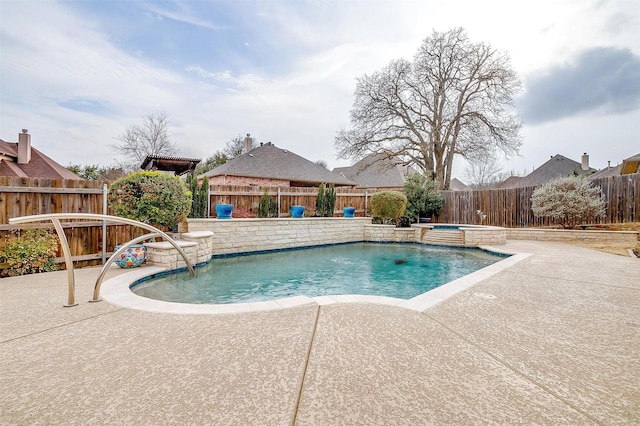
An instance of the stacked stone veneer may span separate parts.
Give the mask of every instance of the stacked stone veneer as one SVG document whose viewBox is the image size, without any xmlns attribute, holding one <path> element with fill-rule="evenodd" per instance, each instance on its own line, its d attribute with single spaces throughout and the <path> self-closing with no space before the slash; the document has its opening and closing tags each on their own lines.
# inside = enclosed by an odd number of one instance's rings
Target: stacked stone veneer
<svg viewBox="0 0 640 426">
<path fill-rule="evenodd" d="M 614 242 L 628 242 L 634 245 L 638 243 L 639 232 L 635 231 L 575 230 L 549 229 L 518 228 L 515 228 L 506 230 L 508 239 L 521 240 L 556 241 L 560 242 L 575 241 L 591 241 Z"/>
<path fill-rule="evenodd" d="M 393 225 L 373 225 L 369 224 L 364 226 L 364 232 L 363 241 L 378 242 L 417 242 L 416 229 L 412 228 L 397 228 Z"/>
<path fill-rule="evenodd" d="M 194 266 L 200 263 L 208 262 L 211 258 L 213 254 L 213 233 L 208 231 L 185 232 L 175 241 L 185 253 L 190 262 Z M 165 267 L 169 269 L 174 269 L 186 267 L 186 263 L 181 255 L 175 247 L 169 242 L 164 241 L 143 244 L 147 247 L 147 258 L 146 263 L 149 265 Z"/>
<path fill-rule="evenodd" d="M 215 255 L 264 251 L 309 246 L 364 241 L 364 227 L 372 222 L 370 218 L 303 218 L 299 219 L 287 218 L 274 219 L 190 219 L 180 225 L 180 231 L 198 232 L 205 231 L 213 231 L 213 250 Z"/>
<path fill-rule="evenodd" d="M 463 235 L 464 246 L 473 247 L 489 245 L 501 245 L 506 244 L 507 236 L 507 228 L 487 226 L 480 227 L 463 227 L 459 229 Z"/>
</svg>

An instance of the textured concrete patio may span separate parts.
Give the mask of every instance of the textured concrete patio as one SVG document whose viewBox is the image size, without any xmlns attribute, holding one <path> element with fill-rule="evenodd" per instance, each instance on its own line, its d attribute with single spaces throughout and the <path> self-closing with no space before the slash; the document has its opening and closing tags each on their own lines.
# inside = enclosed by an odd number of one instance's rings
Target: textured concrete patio
<svg viewBox="0 0 640 426">
<path fill-rule="evenodd" d="M 78 307 L 62 308 L 66 298 L 66 271 L 0 280 L 0 424 L 32 425 L 175 424 L 257 425 L 430 424 L 640 424 L 640 261 L 562 244 L 509 240 L 506 250 L 533 253 L 530 257 L 423 312 L 372 303 L 312 304 L 271 311 L 207 315 L 156 313 L 124 308 L 105 302 L 88 304 L 98 268 L 76 270 Z"/>
</svg>

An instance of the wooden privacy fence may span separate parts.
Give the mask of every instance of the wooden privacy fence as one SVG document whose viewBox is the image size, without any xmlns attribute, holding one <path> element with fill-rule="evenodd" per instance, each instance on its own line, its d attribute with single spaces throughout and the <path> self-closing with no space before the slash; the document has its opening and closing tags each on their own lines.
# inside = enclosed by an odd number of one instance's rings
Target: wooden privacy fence
<svg viewBox="0 0 640 426">
<path fill-rule="evenodd" d="M 33 224 L 16 226 L 8 224 L 8 219 L 14 217 L 55 213 L 80 213 L 113 214 L 109 209 L 105 209 L 104 197 L 106 193 L 105 185 L 109 185 L 106 181 L 72 180 L 32 178 L 0 177 L 0 241 L 4 241 L 11 234 L 20 230 L 37 227 L 47 227 L 53 229 L 51 223 Z M 128 241 L 140 235 L 142 230 L 129 225 L 121 225 L 107 224 L 106 243 L 103 248 L 103 221 L 69 221 L 62 223 L 74 261 L 79 266 L 95 265 L 101 263 L 104 254 L 112 252 L 115 245 Z M 62 263 L 62 254 L 60 250 L 57 255 Z"/>
<path fill-rule="evenodd" d="M 288 216 L 290 207 L 294 205 L 303 205 L 308 213 L 315 211 L 318 188 L 298 187 L 269 187 L 247 186 L 211 186 L 210 193 L 211 215 L 215 214 L 214 204 L 223 203 L 233 204 L 235 210 L 241 210 L 257 216 L 260 199 L 266 190 L 269 196 L 278 201 L 280 206 L 279 211 L 281 216 Z M 370 189 L 336 188 L 336 202 L 334 215 L 341 216 L 343 207 L 355 207 L 357 215 L 364 216 L 368 208 L 371 195 L 379 190 Z"/>
<path fill-rule="evenodd" d="M 548 219 L 535 218 L 531 209 L 531 197 L 536 187 L 524 187 L 520 188 L 480 190 L 468 191 L 443 191 L 444 203 L 443 208 L 437 218 L 438 222 L 453 223 L 483 224 L 487 225 L 509 227 L 527 227 L 546 226 L 550 224 Z M 640 222 L 640 174 L 633 174 L 596 179 L 592 180 L 592 184 L 600 187 L 606 199 L 606 218 L 597 219 L 597 223 L 621 223 Z M 487 217 L 482 220 L 479 210 Z"/>
</svg>

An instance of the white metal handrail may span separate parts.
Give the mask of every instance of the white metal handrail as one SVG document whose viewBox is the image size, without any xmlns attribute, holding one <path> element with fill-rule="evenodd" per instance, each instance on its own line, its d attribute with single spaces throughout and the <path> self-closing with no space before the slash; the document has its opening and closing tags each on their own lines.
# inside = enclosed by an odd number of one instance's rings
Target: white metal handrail
<svg viewBox="0 0 640 426">
<path fill-rule="evenodd" d="M 162 231 L 150 225 L 135 220 L 114 216 L 101 214 L 79 213 L 58 213 L 54 214 L 48 214 L 25 216 L 8 219 L 10 224 L 14 224 L 45 221 L 50 220 L 53 224 L 61 244 L 66 266 L 68 279 L 68 303 L 63 305 L 66 307 L 76 306 L 75 297 L 75 283 L 73 263 L 67 239 L 59 219 L 92 219 L 127 224 L 142 228 L 152 232 L 127 242 L 118 249 L 112 255 L 104 264 L 99 274 L 94 286 L 93 299 L 89 302 L 96 302 L 101 300 L 99 295 L 101 284 L 107 269 L 114 259 L 125 251 L 129 246 L 138 242 L 159 236 L 171 244 L 177 250 L 184 260 L 189 270 L 191 277 L 195 276 L 195 271 L 185 252 L 182 249 L 171 237 Z"/>
</svg>

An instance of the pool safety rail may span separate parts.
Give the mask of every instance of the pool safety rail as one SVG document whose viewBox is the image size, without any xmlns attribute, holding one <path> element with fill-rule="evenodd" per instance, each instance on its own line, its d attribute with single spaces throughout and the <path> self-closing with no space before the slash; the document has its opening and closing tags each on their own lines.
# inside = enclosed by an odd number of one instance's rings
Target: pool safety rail
<svg viewBox="0 0 640 426">
<path fill-rule="evenodd" d="M 104 277 L 108 268 L 115 259 L 127 250 L 129 246 L 153 238 L 160 237 L 171 244 L 183 258 L 189 271 L 191 276 L 195 276 L 195 271 L 185 252 L 171 237 L 162 231 L 152 226 L 142 222 L 130 219 L 115 216 L 100 214 L 78 213 L 57 213 L 55 214 L 44 214 L 18 217 L 9 219 L 9 224 L 16 224 L 47 221 L 51 221 L 55 229 L 61 244 L 67 272 L 68 280 L 68 302 L 63 306 L 68 307 L 76 306 L 78 304 L 75 300 L 75 279 L 73 263 L 68 242 L 60 220 L 85 219 L 102 220 L 106 226 L 106 222 L 112 222 L 131 225 L 142 228 L 151 232 L 142 236 L 136 238 L 124 244 L 117 250 L 112 255 L 103 265 L 94 285 L 93 298 L 90 302 L 98 302 L 102 300 L 100 296 L 100 288 Z"/>
</svg>

